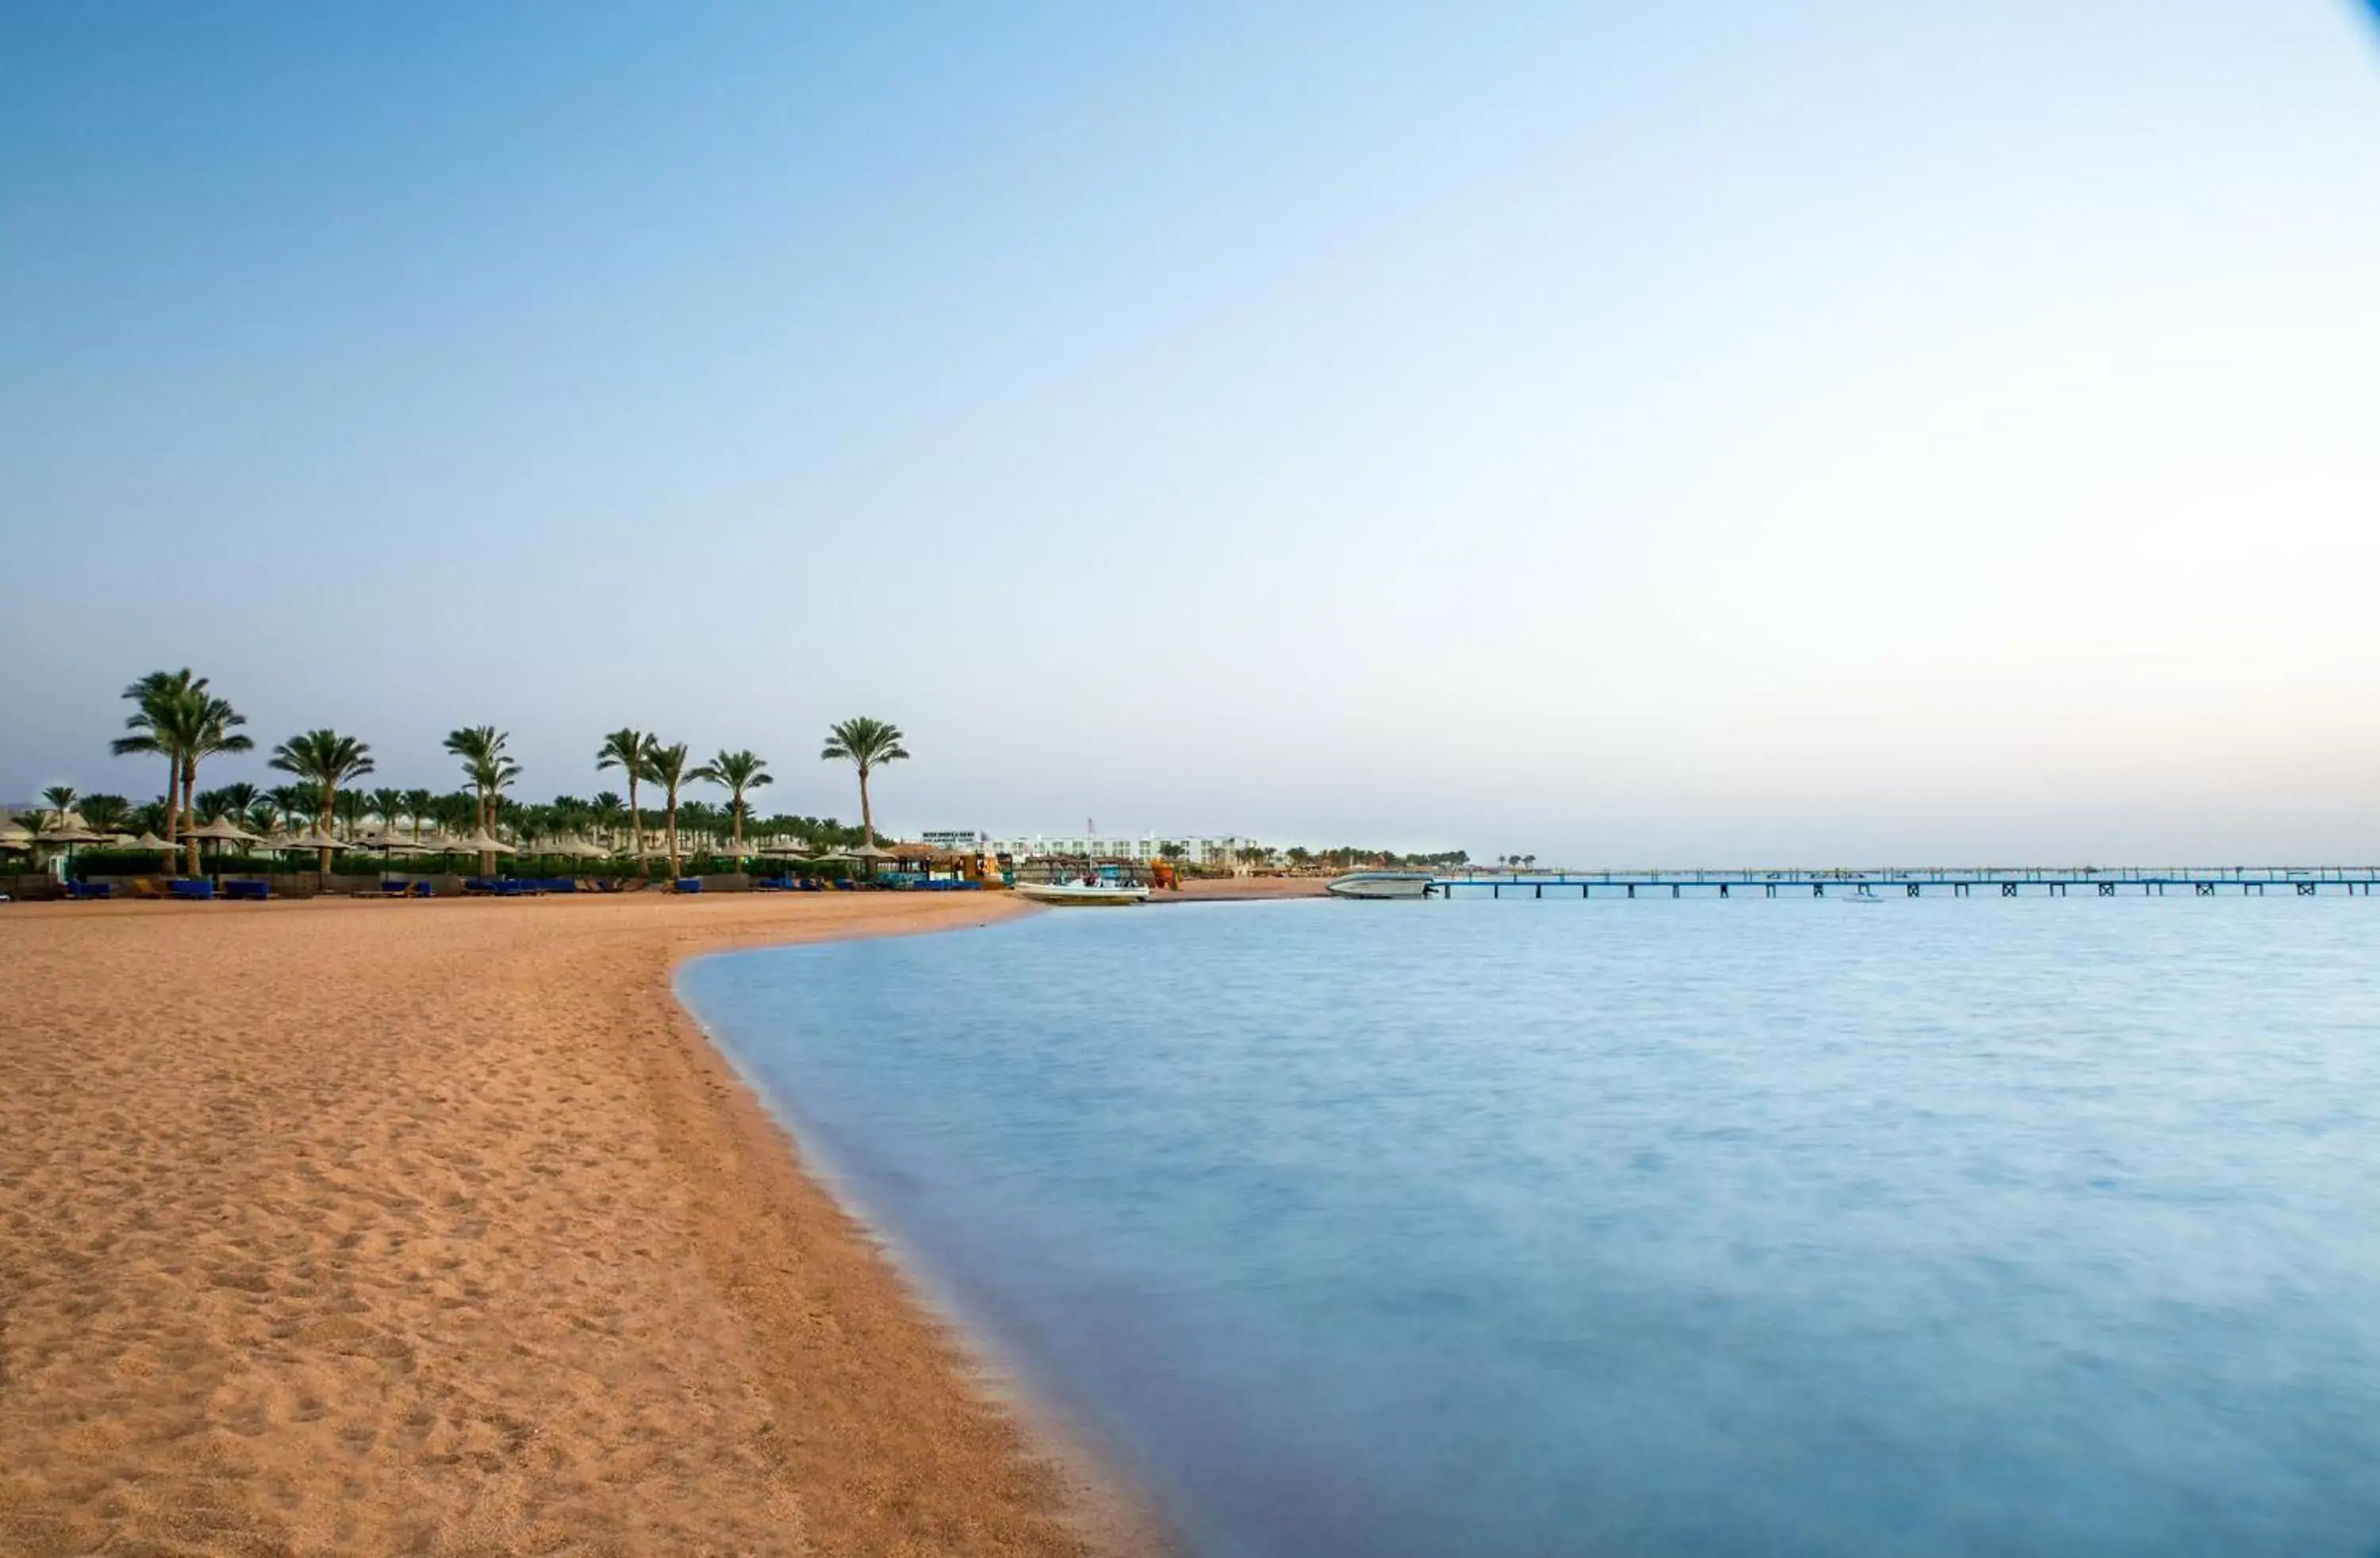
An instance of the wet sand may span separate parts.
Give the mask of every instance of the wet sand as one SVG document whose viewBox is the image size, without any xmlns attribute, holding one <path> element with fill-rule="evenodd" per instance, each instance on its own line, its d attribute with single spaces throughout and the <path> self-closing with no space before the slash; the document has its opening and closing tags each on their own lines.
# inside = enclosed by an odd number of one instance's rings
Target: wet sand
<svg viewBox="0 0 2380 1558">
<path fill-rule="evenodd" d="M 1058 1467 L 911 1296 L 874 1242 L 798 1169 L 792 1146 L 677 1006 L 666 982 L 676 959 L 720 947 L 973 925 L 1016 910 L 997 895 L 635 896 L 490 902 L 7 906 L 0 919 L 0 1552 L 14 1553 L 744 1553 L 1052 1555 L 1141 1550 L 1150 1539 L 1115 1493 Z"/>
</svg>

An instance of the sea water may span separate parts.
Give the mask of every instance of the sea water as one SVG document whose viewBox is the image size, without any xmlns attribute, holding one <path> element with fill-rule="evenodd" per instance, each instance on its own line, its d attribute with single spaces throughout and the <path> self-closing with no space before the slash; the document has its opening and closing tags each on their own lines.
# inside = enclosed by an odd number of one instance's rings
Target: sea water
<svg viewBox="0 0 2380 1558">
<path fill-rule="evenodd" d="M 734 1058 L 941 1302 L 1108 1447 L 1200 1552 L 1214 1554 L 2217 1555 L 2380 1552 L 2380 903 L 2290 898 L 1216 905 L 1050 914 L 965 932 L 733 955 L 688 966 L 682 991 Z"/>
</svg>

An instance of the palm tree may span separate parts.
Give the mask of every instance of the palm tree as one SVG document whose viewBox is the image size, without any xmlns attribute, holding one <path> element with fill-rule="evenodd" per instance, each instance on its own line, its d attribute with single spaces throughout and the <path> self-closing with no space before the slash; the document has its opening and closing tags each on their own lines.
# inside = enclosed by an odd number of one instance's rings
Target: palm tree
<svg viewBox="0 0 2380 1558">
<path fill-rule="evenodd" d="M 683 743 L 668 746 L 660 745 L 656 737 L 647 750 L 647 774 L 657 784 L 664 787 L 666 798 L 667 852 L 671 876 L 674 880 L 679 875 L 680 868 L 677 826 L 679 789 L 688 775 L 686 766 L 688 748 Z"/>
<path fill-rule="evenodd" d="M 381 819 L 384 836 L 395 837 L 405 801 L 405 791 L 392 787 L 380 787 L 371 791 L 366 798 L 370 810 Z"/>
<path fill-rule="evenodd" d="M 331 871 L 334 849 L 328 841 L 327 825 L 337 818 L 337 802 L 341 786 L 375 770 L 368 745 L 357 739 L 322 727 L 293 737 L 274 749 L 268 766 L 320 786 L 322 813 L 326 828 L 326 840 L 320 851 L 318 870 L 326 877 Z"/>
<path fill-rule="evenodd" d="M 79 809 L 87 827 L 98 832 L 110 834 L 123 832 L 131 809 L 128 800 L 120 795 L 98 794 L 81 797 Z"/>
<path fill-rule="evenodd" d="M 624 814 L 624 804 L 620 796 L 611 791 L 600 791 L 593 797 L 589 809 L 589 824 L 601 832 L 607 845 L 616 847 L 616 831 Z"/>
<path fill-rule="evenodd" d="M 186 668 L 176 672 L 155 671 L 127 687 L 121 696 L 136 703 L 136 712 L 127 717 L 126 725 L 133 734 L 110 742 L 113 755 L 149 753 L 166 757 L 168 764 L 168 789 L 164 796 L 164 870 L 170 873 L 176 846 L 183 742 L 188 723 L 187 704 L 190 695 L 202 693 L 208 682 Z"/>
<path fill-rule="evenodd" d="M 902 746 L 903 735 L 896 725 L 868 717 L 855 717 L 833 725 L 820 760 L 850 761 L 856 767 L 862 808 L 862 829 L 865 843 L 875 844 L 868 781 L 871 772 L 879 766 L 910 758 Z"/>
<path fill-rule="evenodd" d="M 728 788 L 732 797 L 730 809 L 732 846 L 739 856 L 744 837 L 747 792 L 773 783 L 773 777 L 765 771 L 765 761 L 748 749 L 731 753 L 722 749 L 709 762 L 695 770 L 689 777 Z"/>
<path fill-rule="evenodd" d="M 294 832 L 296 822 L 300 819 L 316 819 L 319 809 L 319 789 L 311 784 L 295 784 L 275 786 L 265 793 L 264 801 L 276 810 L 279 827 Z"/>
<path fill-rule="evenodd" d="M 477 794 L 478 828 L 492 839 L 500 792 L 516 782 L 523 771 L 520 764 L 504 753 L 508 734 L 489 725 L 451 731 L 444 743 L 446 750 L 464 759 L 464 770 Z M 479 875 L 488 876 L 493 873 L 493 853 L 483 849 L 479 856 Z"/>
<path fill-rule="evenodd" d="M 642 875 L 645 857 L 641 813 L 637 805 L 638 781 L 650 777 L 650 759 L 658 740 L 649 734 L 625 727 L 605 736 L 599 749 L 597 762 L 598 772 L 617 767 L 625 772 L 628 789 L 626 807 L 632 833 L 632 849 Z"/>
<path fill-rule="evenodd" d="M 223 753 L 250 751 L 254 741 L 233 729 L 248 722 L 226 700 L 198 691 L 185 696 L 191 720 L 189 736 L 182 751 L 182 783 L 186 818 L 192 831 L 197 824 L 190 809 L 201 760 Z M 188 874 L 200 875 L 200 841 L 185 836 Z"/>
<path fill-rule="evenodd" d="M 33 869 L 38 871 L 42 868 L 42 851 L 45 846 L 42 842 L 42 835 L 54 830 L 54 823 L 47 815 L 36 809 L 18 815 L 12 821 L 31 836 L 25 847 Z"/>
<path fill-rule="evenodd" d="M 403 792 L 402 803 L 407 816 L 410 819 L 413 841 L 419 844 L 424 822 L 428 819 L 436 798 L 432 792 L 425 788 L 414 788 Z"/>
<path fill-rule="evenodd" d="M 52 809 L 61 826 L 65 825 L 67 815 L 74 810 L 79 791 L 70 785 L 55 785 L 43 789 L 42 798 Z"/>
<path fill-rule="evenodd" d="M 201 793 L 195 798 L 194 810 L 202 822 L 212 822 L 221 817 L 242 822 L 261 794 L 254 784 L 240 781 Z"/>
</svg>

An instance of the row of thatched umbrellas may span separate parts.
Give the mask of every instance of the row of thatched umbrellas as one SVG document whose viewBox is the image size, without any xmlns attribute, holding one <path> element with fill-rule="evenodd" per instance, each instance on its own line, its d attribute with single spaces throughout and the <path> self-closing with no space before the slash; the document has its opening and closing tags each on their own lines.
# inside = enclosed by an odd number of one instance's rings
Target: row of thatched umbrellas
<svg viewBox="0 0 2380 1558">
<path fill-rule="evenodd" d="M 273 851 L 357 850 L 384 854 L 390 857 L 465 854 L 515 855 L 523 852 L 480 829 L 468 838 L 456 839 L 437 835 L 421 840 L 385 831 L 346 841 L 335 840 L 318 829 L 304 834 L 257 834 L 223 817 L 182 835 L 186 839 L 225 845 L 261 846 Z M 168 847 L 166 841 L 146 832 L 135 838 L 94 833 L 78 821 L 36 834 L 12 820 L 0 827 L 0 847 L 18 848 L 100 844 L 162 852 Z M 867 843 L 850 850 L 835 848 L 817 853 L 799 844 L 778 841 L 758 846 L 740 845 L 700 853 L 837 861 L 894 859 L 895 853 Z M 533 854 L 590 859 L 613 858 L 616 852 L 579 837 L 543 843 L 528 851 Z M 664 853 L 649 846 L 645 852 L 650 858 Z"/>
</svg>

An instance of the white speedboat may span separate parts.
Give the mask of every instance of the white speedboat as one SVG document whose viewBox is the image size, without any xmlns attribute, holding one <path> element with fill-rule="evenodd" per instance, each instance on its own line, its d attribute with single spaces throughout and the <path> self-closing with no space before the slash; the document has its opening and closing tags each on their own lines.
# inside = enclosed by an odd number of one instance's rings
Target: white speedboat
<svg viewBox="0 0 2380 1558">
<path fill-rule="evenodd" d="M 1326 891 L 1333 896 L 1359 899 L 1419 899 L 1427 896 L 1436 879 L 1428 872 L 1370 871 L 1354 873 L 1335 879 L 1326 884 Z"/>
<path fill-rule="evenodd" d="M 1091 884 L 1079 882 L 1063 882 L 1046 883 L 1018 882 L 1013 890 L 1020 896 L 1038 903 L 1070 906 L 1115 906 L 1142 904 L 1149 896 L 1149 889 L 1145 886 L 1109 882 Z"/>
</svg>

